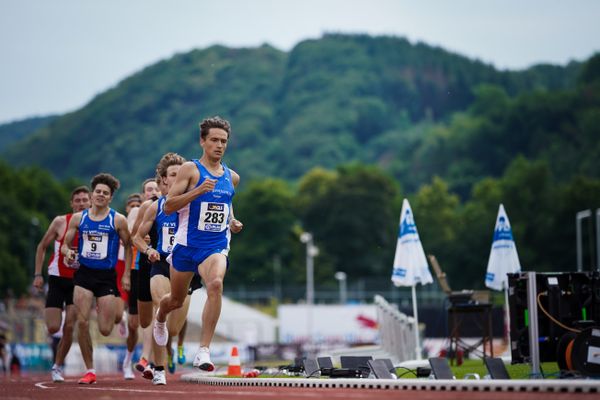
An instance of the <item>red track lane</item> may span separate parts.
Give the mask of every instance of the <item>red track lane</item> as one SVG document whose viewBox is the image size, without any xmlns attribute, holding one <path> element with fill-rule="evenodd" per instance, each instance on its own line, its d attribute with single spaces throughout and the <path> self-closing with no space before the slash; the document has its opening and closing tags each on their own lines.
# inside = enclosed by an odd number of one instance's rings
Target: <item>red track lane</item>
<svg viewBox="0 0 600 400">
<path fill-rule="evenodd" d="M 169 399 L 186 400 L 191 399 L 214 400 L 324 400 L 328 399 L 351 400 L 377 400 L 381 399 L 432 400 L 458 399 L 462 400 L 479 399 L 491 400 L 502 399 L 515 399 L 537 400 L 541 398 L 545 400 L 569 399 L 598 399 L 598 394 L 576 393 L 537 393 L 533 392 L 521 393 L 491 392 L 452 392 L 372 389 L 332 389 L 310 388 L 213 386 L 181 382 L 178 374 L 167 376 L 168 381 L 166 386 L 153 386 L 151 382 L 138 376 L 132 381 L 124 381 L 120 375 L 98 375 L 98 383 L 91 385 L 77 385 L 77 377 L 68 377 L 64 383 L 56 384 L 51 382 L 49 375 L 27 375 L 19 377 L 0 377 L 0 399 L 14 400 L 21 399 L 66 400 L 85 400 L 100 399 L 104 400 L 121 399 Z"/>
</svg>

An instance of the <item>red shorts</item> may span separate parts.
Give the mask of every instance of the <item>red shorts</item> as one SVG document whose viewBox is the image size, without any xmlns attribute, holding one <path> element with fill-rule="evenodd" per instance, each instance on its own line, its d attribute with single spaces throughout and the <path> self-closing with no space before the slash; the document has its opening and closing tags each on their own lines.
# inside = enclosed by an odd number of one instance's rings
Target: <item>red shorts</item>
<svg viewBox="0 0 600 400">
<path fill-rule="evenodd" d="M 122 300 L 125 304 L 128 304 L 128 300 L 129 292 L 124 290 L 122 286 L 121 280 L 124 272 L 125 266 L 125 261 L 123 260 L 118 260 L 115 266 L 115 267 L 117 274 L 117 286 L 120 296 Z"/>
</svg>

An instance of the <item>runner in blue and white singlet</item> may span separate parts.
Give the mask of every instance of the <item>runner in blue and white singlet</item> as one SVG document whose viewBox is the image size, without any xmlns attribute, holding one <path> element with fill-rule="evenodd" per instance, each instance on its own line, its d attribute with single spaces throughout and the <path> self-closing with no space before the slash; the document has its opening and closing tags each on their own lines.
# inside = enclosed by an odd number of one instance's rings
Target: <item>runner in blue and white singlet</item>
<svg viewBox="0 0 600 400">
<path fill-rule="evenodd" d="M 179 211 L 179 227 L 175 240 L 176 245 L 206 249 L 219 249 L 223 255 L 227 255 L 231 236 L 229 229 L 230 210 L 235 190 L 233 185 L 229 168 L 223 163 L 224 174 L 219 177 L 214 176 L 196 159 L 193 161 L 199 170 L 200 176 L 196 188 L 207 178 L 217 180 L 214 190 L 206 193 L 198 197 Z"/>
<path fill-rule="evenodd" d="M 119 237 L 114 224 L 115 210 L 111 208 L 108 214 L 102 221 L 94 221 L 88 216 L 89 210 L 82 211 L 81 221 L 79 225 L 79 242 L 78 247 L 79 259 L 79 263 L 89 268 L 106 270 L 113 269 L 118 259 L 119 245 Z"/>
<path fill-rule="evenodd" d="M 77 316 L 79 333 L 78 338 L 86 373 L 77 383 L 84 384 L 92 384 L 96 382 L 96 373 L 93 360 L 93 345 L 90 339 L 89 320 L 94 298 L 97 312 L 96 320 L 98 329 L 103 336 L 109 336 L 113 329 L 116 315 L 115 299 L 116 285 L 116 272 L 114 267 L 117 262 L 120 242 L 122 242 L 125 250 L 125 265 L 131 264 L 131 240 L 126 218 L 108 206 L 120 184 L 114 176 L 103 172 L 93 177 L 91 183 L 91 208 L 73 215 L 68 225 L 63 244 L 60 250 L 67 263 L 73 263 L 77 258 L 80 266 L 74 276 L 74 288 L 73 301 L 78 310 Z M 129 270 L 125 269 L 121 284 L 125 290 L 130 290 L 130 277 Z M 76 252 L 68 246 L 78 232 L 79 236 L 78 248 Z"/>
<path fill-rule="evenodd" d="M 207 294 L 207 299 L 202 312 L 202 327 L 200 337 L 200 347 L 193 361 L 193 366 L 205 371 L 214 371 L 214 364 L 210 359 L 210 346 L 220 314 L 223 283 L 228 266 L 228 257 L 231 233 L 239 233 L 243 228 L 243 223 L 235 218 L 232 206 L 232 199 L 235 192 L 234 188 L 239 184 L 240 176 L 225 165 L 223 160 L 229 141 L 231 127 L 228 121 L 218 116 L 203 119 L 200 125 L 200 145 L 203 151 L 201 159 L 184 163 L 178 172 L 176 181 L 170 188 L 164 208 L 167 213 L 179 212 L 179 226 L 171 258 L 172 264 L 170 284 L 171 292 L 160 300 L 152 333 L 158 346 L 166 346 L 169 337 L 166 325 L 167 314 L 184 306 L 187 286 L 196 272 L 202 277 Z"/>
</svg>

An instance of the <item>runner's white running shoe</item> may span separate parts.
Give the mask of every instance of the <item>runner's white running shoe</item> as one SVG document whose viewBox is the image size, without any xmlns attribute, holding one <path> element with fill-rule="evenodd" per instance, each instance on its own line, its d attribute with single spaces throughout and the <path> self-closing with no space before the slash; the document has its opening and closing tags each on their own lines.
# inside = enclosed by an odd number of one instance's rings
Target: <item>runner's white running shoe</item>
<svg viewBox="0 0 600 400">
<path fill-rule="evenodd" d="M 132 368 L 131 364 L 131 360 L 129 363 L 124 363 L 123 366 L 123 376 L 125 380 L 131 380 L 135 378 Z"/>
<path fill-rule="evenodd" d="M 165 371 L 163 370 L 155 370 L 154 372 L 154 376 L 152 380 L 153 385 L 166 385 L 166 378 Z"/>
<path fill-rule="evenodd" d="M 196 354 L 193 362 L 193 366 L 200 369 L 200 370 L 210 372 L 214 370 L 214 365 L 210 359 L 210 350 L 206 347 L 200 347 Z"/>
<path fill-rule="evenodd" d="M 52 379 L 52 381 L 57 383 L 62 382 L 64 382 L 65 378 L 64 380 L 62 369 L 59 367 L 53 367 L 51 371 Z"/>
</svg>

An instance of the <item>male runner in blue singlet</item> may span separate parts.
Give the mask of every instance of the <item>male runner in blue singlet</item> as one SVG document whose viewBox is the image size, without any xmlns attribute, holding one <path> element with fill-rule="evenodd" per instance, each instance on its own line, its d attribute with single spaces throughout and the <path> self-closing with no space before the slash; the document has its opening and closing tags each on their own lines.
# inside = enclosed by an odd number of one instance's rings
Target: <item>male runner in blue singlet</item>
<svg viewBox="0 0 600 400">
<path fill-rule="evenodd" d="M 209 348 L 220 315 L 224 277 L 227 269 L 230 233 L 239 233 L 244 225 L 233 217 L 232 198 L 240 178 L 238 174 L 228 168 L 222 161 L 228 142 L 231 129 L 229 122 L 219 117 L 204 119 L 200 125 L 200 145 L 204 151 L 201 159 L 184 163 L 179 170 L 175 182 L 169 191 L 164 207 L 165 213 L 169 214 L 177 211 L 179 215 L 179 224 L 175 239 L 175 246 L 172 253 L 171 290 L 160 302 L 154 325 L 153 334 L 158 345 L 165 346 L 168 340 L 166 321 L 167 314 L 183 306 L 190 282 L 196 271 L 201 276 L 207 292 L 207 298 L 202 315 L 200 346 L 193 362 L 194 366 L 206 371 L 214 371 L 214 365 L 210 359 Z"/>
<path fill-rule="evenodd" d="M 82 384 L 91 384 L 97 382 L 93 361 L 93 348 L 89 334 L 89 318 L 94 296 L 96 298 L 98 327 L 101 334 L 107 336 L 111 333 L 115 318 L 115 282 L 116 276 L 115 265 L 118 257 L 119 238 L 124 245 L 126 265 L 131 264 L 131 241 L 126 218 L 109 207 L 112 198 L 119 185 L 119 181 L 110 174 L 102 173 L 95 176 L 91 182 L 91 208 L 73 215 L 68 225 L 61 251 L 68 265 L 78 260 L 80 267 L 74 275 L 74 287 L 73 302 L 77 308 L 78 339 L 83 359 L 87 370 L 85 375 L 78 382 Z M 130 290 L 130 271 L 126 267 L 122 279 L 122 285 L 125 290 Z M 77 232 L 79 234 L 78 249 L 74 250 L 68 247 Z"/>
</svg>

